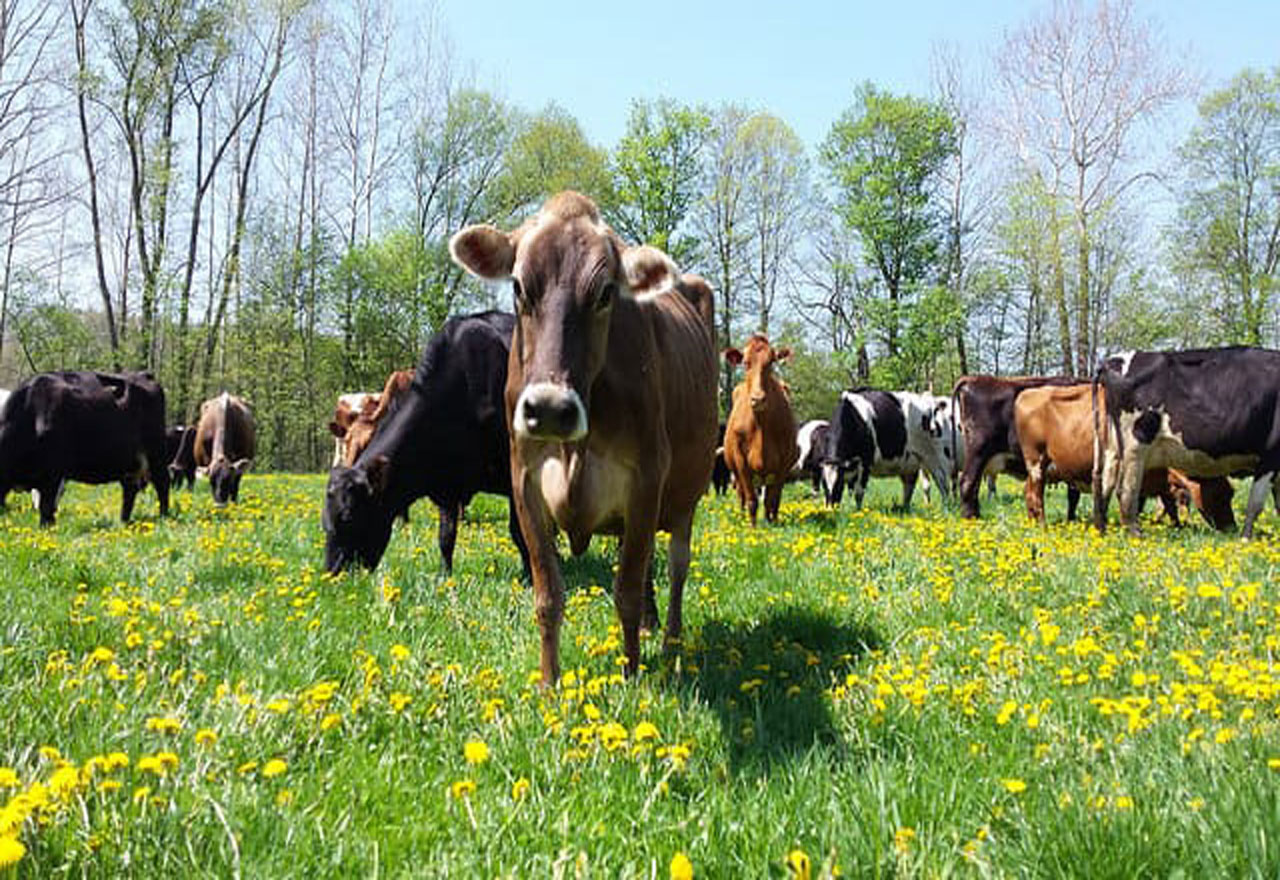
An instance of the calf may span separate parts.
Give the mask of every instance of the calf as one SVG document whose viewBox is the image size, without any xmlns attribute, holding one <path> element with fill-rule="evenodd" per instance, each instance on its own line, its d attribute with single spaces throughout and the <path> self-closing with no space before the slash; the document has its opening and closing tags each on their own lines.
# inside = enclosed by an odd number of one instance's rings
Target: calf
<svg viewBox="0 0 1280 880">
<path fill-rule="evenodd" d="M 765 520 L 771 522 L 776 521 L 783 488 L 799 456 L 795 419 L 786 387 L 774 374 L 773 365 L 789 358 L 790 348 L 773 349 L 763 334 L 753 334 L 742 349 L 726 349 L 725 358 L 733 367 L 745 363 L 745 377 L 733 390 L 733 404 L 727 424 L 724 447 L 725 461 L 734 478 L 741 507 L 748 511 L 752 526 L 756 525 L 758 508 L 758 488 L 763 486 Z"/>
<path fill-rule="evenodd" d="M 350 422 L 343 438 L 344 447 L 341 464 L 350 468 L 368 445 L 390 411 L 398 405 L 402 397 L 408 393 L 414 376 L 413 371 L 401 370 L 390 374 L 381 393 L 369 396 L 362 408 Z"/>
<path fill-rule="evenodd" d="M 322 520 L 326 534 L 325 569 L 334 574 L 355 564 L 374 569 L 384 554 L 396 516 L 405 512 L 414 501 L 426 495 L 439 509 L 438 542 L 445 570 L 451 572 L 460 511 L 478 491 L 511 497 L 510 441 L 502 401 L 515 318 L 507 313 L 489 312 L 450 319 L 428 342 L 408 390 L 391 398 L 378 430 L 355 462 L 331 469 Z M 514 506 L 509 506 L 509 529 L 527 573 L 528 555 L 518 527 Z"/>
<path fill-rule="evenodd" d="M 595 532 L 621 533 L 613 595 L 622 630 L 627 673 L 638 671 L 641 621 L 656 623 L 656 608 L 646 590 L 657 529 L 668 530 L 670 597 L 666 635 L 669 643 L 681 635 L 683 589 L 690 558 L 690 538 L 697 503 L 709 483 L 716 441 L 716 369 L 709 288 L 691 289 L 664 254 L 650 247 L 627 247 L 604 222 L 592 201 L 569 191 L 551 198 L 536 215 L 510 234 L 486 225 L 464 228 L 449 243 L 454 260 L 478 277 L 512 283 L 518 315 L 504 398 L 512 433 L 510 467 L 517 514 L 530 551 L 537 620 L 541 630 L 541 671 L 544 684 L 552 685 L 559 676 L 558 650 L 565 591 L 556 546 L 556 529 L 565 534 L 574 553 L 584 552 Z"/>
<path fill-rule="evenodd" d="M 856 506 L 860 509 L 870 476 L 897 476 L 903 483 L 903 509 L 908 510 L 921 469 L 926 472 L 944 497 L 949 495 L 952 469 L 943 455 L 941 430 L 934 417 L 941 405 L 941 398 L 909 392 L 865 390 L 843 392 L 833 412 L 822 462 L 823 485 L 828 503 L 839 504 L 846 480 L 854 489 Z"/>
<path fill-rule="evenodd" d="M 1269 494 L 1280 509 L 1280 487 L 1275 476 L 1280 467 L 1280 352 L 1258 348 L 1230 347 L 1172 352 L 1131 352 L 1103 359 L 1093 379 L 1095 416 L 1094 525 L 1103 532 L 1110 495 L 1119 487 L 1121 522 L 1132 532 L 1136 532 L 1142 477 L 1149 467 L 1175 467 L 1194 477 L 1253 475 L 1242 533 L 1248 538 Z M 1105 418 L 1100 403 L 1105 400 Z"/>
<path fill-rule="evenodd" d="M 1074 521 L 1080 493 L 1091 490 L 1094 457 L 1090 388 L 1088 384 L 1027 389 L 1018 395 L 1015 405 L 1015 425 L 1021 452 L 1028 474 L 1025 486 L 1027 514 L 1044 525 L 1044 487 L 1047 482 L 1066 482 L 1069 487 L 1067 520 Z M 1208 522 L 1216 527 L 1227 520 L 1234 524 L 1230 511 L 1231 486 L 1224 478 L 1210 478 L 1202 483 L 1176 471 L 1156 467 L 1147 471 L 1142 486 L 1142 497 L 1159 497 L 1167 515 L 1178 525 L 1178 503 L 1174 493 L 1181 492 L 1194 504 Z M 1099 394 L 1099 410 L 1105 414 L 1105 399 Z M 1222 511 L 1224 492 L 1226 505 L 1225 519 Z"/>
<path fill-rule="evenodd" d="M 724 495 L 727 491 L 732 482 L 732 475 L 724 459 L 724 439 L 726 428 L 726 422 L 719 422 L 717 445 L 715 452 L 711 481 L 717 495 Z"/>
<path fill-rule="evenodd" d="M 1004 472 L 1022 479 L 1026 477 L 1014 422 L 1014 405 L 1018 395 L 1031 387 L 1076 385 L 1081 381 L 1071 377 L 1018 377 L 1008 378 L 983 375 L 962 376 L 953 387 L 952 397 L 953 407 L 958 416 L 964 444 L 963 462 L 958 485 L 963 517 L 975 518 L 980 514 L 978 497 L 982 478 Z"/>
<path fill-rule="evenodd" d="M 150 479 L 155 485 L 161 516 L 168 514 L 169 480 L 165 458 L 164 391 L 148 373 L 115 374 L 92 372 L 63 371 L 35 375 L 13 391 L 0 411 L 0 506 L 10 490 L 16 487 L 39 489 L 38 505 L 41 525 L 54 525 L 62 481 L 71 480 L 95 484 L 119 481 L 122 487 L 121 520 L 128 522 L 138 492 Z"/>
<path fill-rule="evenodd" d="M 237 501 L 240 482 L 244 473 L 251 467 L 256 447 L 256 432 L 253 417 L 248 406 L 242 399 L 224 391 L 219 397 L 204 401 L 202 405 L 193 443 L 197 473 L 207 474 L 215 504 L 222 505 L 230 501 Z"/>
</svg>

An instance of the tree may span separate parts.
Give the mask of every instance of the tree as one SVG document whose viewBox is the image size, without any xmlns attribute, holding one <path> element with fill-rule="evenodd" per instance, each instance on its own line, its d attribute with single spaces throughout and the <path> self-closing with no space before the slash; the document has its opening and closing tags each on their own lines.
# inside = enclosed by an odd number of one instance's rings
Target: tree
<svg viewBox="0 0 1280 880">
<path fill-rule="evenodd" d="M 614 153 L 615 202 L 602 208 L 611 225 L 630 241 L 650 244 L 669 253 L 679 265 L 692 261 L 696 247 L 694 240 L 678 233 L 697 197 L 701 173 L 701 157 L 710 129 L 710 116 L 705 110 L 682 106 L 668 99 L 633 102 L 626 130 Z"/>
<path fill-rule="evenodd" d="M 808 204 L 808 166 L 801 141 L 783 121 L 775 116 L 762 113 L 750 117 L 739 130 L 739 148 L 744 160 L 744 233 L 750 257 L 743 262 L 746 284 L 755 291 L 759 331 L 768 334 L 771 314 L 779 287 L 786 282 L 805 221 Z"/>
<path fill-rule="evenodd" d="M 1197 285 L 1209 290 L 1202 312 L 1215 316 L 1221 323 L 1216 334 L 1224 341 L 1262 346 L 1267 330 L 1276 331 L 1274 298 L 1280 265 L 1280 67 L 1269 73 L 1246 69 L 1201 102 L 1198 122 L 1180 152 L 1186 175 L 1175 236 L 1176 258 L 1186 266 Z"/>
<path fill-rule="evenodd" d="M 1050 292 L 1059 301 L 1062 365 L 1065 372 L 1088 373 L 1097 353 L 1100 303 L 1094 303 L 1090 269 L 1098 217 L 1151 173 L 1133 162 L 1132 149 L 1144 126 L 1154 120 L 1176 100 L 1188 93 L 1190 84 L 1184 67 L 1166 63 L 1156 51 L 1160 41 L 1150 26 L 1135 19 L 1131 0 L 1100 0 L 1089 8 L 1080 0 L 1063 0 L 1009 35 L 997 58 L 997 75 L 1005 100 L 997 118 L 1020 163 L 1045 191 L 1068 206 L 1072 223 L 1069 236 L 1056 242 L 1057 274 Z"/>
<path fill-rule="evenodd" d="M 496 181 L 493 201 L 496 209 L 510 218 L 522 218 L 556 192 L 572 189 L 583 193 L 599 203 L 610 203 L 612 182 L 609 174 L 607 153 L 589 143 L 575 118 L 558 105 L 552 104 L 521 126 L 505 155 L 502 176 Z"/>
<path fill-rule="evenodd" d="M 832 127 L 820 151 L 836 192 L 836 210 L 845 224 L 858 234 L 865 255 L 884 288 L 885 298 L 870 304 L 870 318 L 889 359 L 901 355 L 901 336 L 914 300 L 936 266 L 944 226 L 935 198 L 936 175 L 955 150 L 954 124 L 943 108 L 930 101 L 909 96 L 895 96 L 866 83 L 857 90 L 855 102 Z"/>
</svg>

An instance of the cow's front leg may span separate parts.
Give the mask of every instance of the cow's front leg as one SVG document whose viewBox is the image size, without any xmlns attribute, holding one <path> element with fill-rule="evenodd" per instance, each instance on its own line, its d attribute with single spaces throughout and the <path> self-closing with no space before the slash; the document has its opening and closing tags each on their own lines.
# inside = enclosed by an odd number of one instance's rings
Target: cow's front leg
<svg viewBox="0 0 1280 880">
<path fill-rule="evenodd" d="M 619 567 L 614 586 L 614 601 L 622 629 L 627 675 L 634 675 L 639 670 L 640 640 L 640 628 L 644 607 L 644 584 L 651 562 L 656 527 L 658 501 L 657 497 L 646 497 L 647 493 L 638 493 L 639 497 L 633 498 L 628 508 L 619 554 Z"/>
<path fill-rule="evenodd" d="M 1074 522 L 1077 517 L 1078 508 L 1081 496 L 1081 490 L 1074 485 L 1068 484 L 1067 491 L 1067 518 L 1068 522 Z"/>
<path fill-rule="evenodd" d="M 1141 502 L 1141 490 L 1145 472 L 1145 453 L 1135 440 L 1127 444 L 1119 469 L 1119 486 L 1121 521 L 1131 535 L 1140 534 L 1139 517 Z"/>
<path fill-rule="evenodd" d="M 524 541 L 528 549 L 534 597 L 535 615 L 541 635 L 540 666 L 543 687 L 553 687 L 559 679 L 559 634 L 564 612 L 564 587 L 551 519 L 535 481 L 527 470 L 513 474 L 513 505 L 516 511 Z"/>
<path fill-rule="evenodd" d="M 528 548 L 523 536 L 513 495 L 509 500 L 509 515 L 508 520 L 509 534 L 519 553 L 522 565 L 522 578 L 528 582 L 531 578 L 530 555 Z"/>
<path fill-rule="evenodd" d="M 766 483 L 765 489 L 764 506 L 765 518 L 767 522 L 776 523 L 778 515 L 784 484 L 781 478 L 772 478 L 771 482 Z"/>
<path fill-rule="evenodd" d="M 36 505 L 39 512 L 40 525 L 43 527 L 55 525 L 56 511 L 59 498 L 59 480 L 45 482 L 35 488 L 39 495 Z"/>
<path fill-rule="evenodd" d="M 438 505 L 438 544 L 442 559 L 445 573 L 452 573 L 453 567 L 453 557 L 456 544 L 458 525 L 458 505 Z"/>
</svg>

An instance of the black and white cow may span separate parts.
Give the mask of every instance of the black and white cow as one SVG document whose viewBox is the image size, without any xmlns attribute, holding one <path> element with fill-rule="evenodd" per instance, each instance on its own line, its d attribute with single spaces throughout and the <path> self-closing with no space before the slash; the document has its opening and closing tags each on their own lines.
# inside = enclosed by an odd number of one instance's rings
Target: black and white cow
<svg viewBox="0 0 1280 880">
<path fill-rule="evenodd" d="M 908 510 L 919 474 L 923 469 L 945 498 L 949 493 L 951 470 L 941 451 L 942 445 L 934 415 L 944 399 L 925 394 L 869 390 L 844 392 L 832 413 L 822 465 L 822 482 L 828 503 L 839 504 L 845 481 L 854 489 L 856 505 L 860 508 L 870 476 L 897 476 L 903 481 L 903 508 Z"/>
<path fill-rule="evenodd" d="M 825 453 L 830 422 L 818 419 L 805 422 L 797 431 L 797 445 L 799 449 L 799 457 L 791 476 L 792 480 L 810 480 L 815 492 L 822 492 L 822 463 Z"/>
<path fill-rule="evenodd" d="M 71 371 L 61 371 L 34 375 L 11 393 L 0 412 L 0 506 L 10 490 L 19 487 L 40 490 L 38 505 L 41 525 L 53 525 L 63 482 L 69 480 L 97 484 L 120 481 L 123 490 L 121 520 L 129 521 L 137 494 L 149 479 L 155 485 L 161 516 L 168 513 L 169 479 L 165 458 L 164 393 L 158 382 L 148 373 L 117 374 Z"/>
<path fill-rule="evenodd" d="M 390 539 L 395 518 L 415 500 L 426 495 L 439 509 L 438 541 L 445 569 L 451 570 L 460 512 L 477 492 L 511 496 L 510 444 L 504 400 L 508 363 L 515 322 L 514 315 L 493 311 L 451 319 L 428 343 L 408 392 L 399 398 L 353 466 L 337 466 L 331 469 L 322 520 L 326 535 L 325 567 L 332 574 L 356 564 L 372 569 L 377 566 Z M 509 530 L 528 574 L 528 555 L 513 506 L 509 511 Z"/>
<path fill-rule="evenodd" d="M 1142 481 L 1146 468 L 1173 467 L 1193 477 L 1253 476 L 1242 533 L 1248 538 L 1269 493 L 1280 510 L 1280 486 L 1275 479 L 1280 466 L 1280 351 L 1239 347 L 1170 352 L 1130 352 L 1103 359 L 1093 379 L 1093 405 L 1095 430 L 1094 525 L 1104 531 L 1109 497 L 1119 486 L 1121 521 L 1132 532 L 1136 532 Z M 1105 388 L 1105 421 L 1099 414 L 1097 388 Z"/>
</svg>

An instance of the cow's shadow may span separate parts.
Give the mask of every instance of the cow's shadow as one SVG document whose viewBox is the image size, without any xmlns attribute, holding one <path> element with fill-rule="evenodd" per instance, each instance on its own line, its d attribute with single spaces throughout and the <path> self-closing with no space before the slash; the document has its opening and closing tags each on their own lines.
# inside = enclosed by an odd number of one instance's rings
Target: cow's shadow
<svg viewBox="0 0 1280 880">
<path fill-rule="evenodd" d="M 810 611 L 785 610 L 754 623 L 710 621 L 689 634 L 684 646 L 664 656 L 664 670 L 687 700 L 710 707 L 718 716 L 730 766 L 734 773 L 766 772 L 775 765 L 807 753 L 815 747 L 839 748 L 841 738 L 831 714 L 827 691 L 842 680 L 867 652 L 879 648 L 882 642 L 873 630 L 856 625 L 840 624 Z"/>
</svg>

